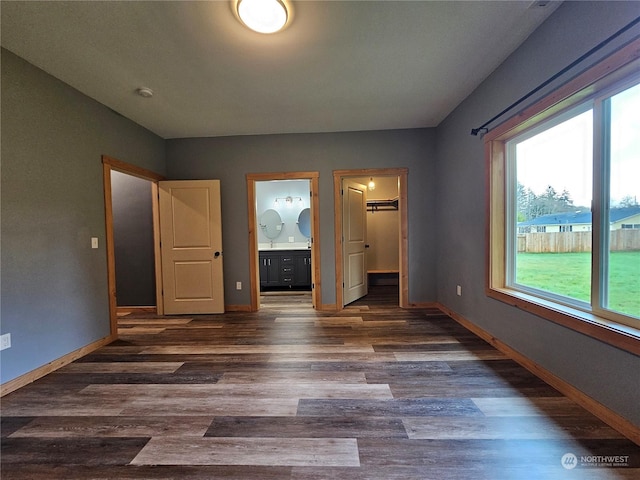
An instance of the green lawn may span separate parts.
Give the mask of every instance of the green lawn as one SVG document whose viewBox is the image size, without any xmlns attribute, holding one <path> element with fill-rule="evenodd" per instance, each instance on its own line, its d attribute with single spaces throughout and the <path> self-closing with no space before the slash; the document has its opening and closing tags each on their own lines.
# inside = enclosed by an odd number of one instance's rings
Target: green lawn
<svg viewBox="0 0 640 480">
<path fill-rule="evenodd" d="M 552 292 L 587 302 L 590 301 L 590 275 L 591 253 L 517 253 L 517 283 Z M 640 318 L 640 251 L 625 251 L 610 253 L 609 290 L 609 308 L 613 310 Z"/>
</svg>

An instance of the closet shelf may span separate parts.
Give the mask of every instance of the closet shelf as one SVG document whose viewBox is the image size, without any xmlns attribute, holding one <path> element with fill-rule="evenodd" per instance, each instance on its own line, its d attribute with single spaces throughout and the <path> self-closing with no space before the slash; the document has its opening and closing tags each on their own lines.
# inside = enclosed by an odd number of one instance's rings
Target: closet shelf
<svg viewBox="0 0 640 480">
<path fill-rule="evenodd" d="M 381 200 L 367 200 L 367 210 L 373 212 L 383 210 L 398 210 L 398 198 L 396 197 L 395 199 Z"/>
</svg>

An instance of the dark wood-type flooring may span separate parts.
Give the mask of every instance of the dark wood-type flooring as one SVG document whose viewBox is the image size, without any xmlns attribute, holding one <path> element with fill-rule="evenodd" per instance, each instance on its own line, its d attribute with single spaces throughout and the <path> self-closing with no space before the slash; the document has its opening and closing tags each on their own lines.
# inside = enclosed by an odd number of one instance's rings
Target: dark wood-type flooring
<svg viewBox="0 0 640 480">
<path fill-rule="evenodd" d="M 119 340 L 3 398 L 1 479 L 177 479 L 276 480 L 541 479 L 640 479 L 640 448 L 436 309 L 400 310 L 393 287 L 376 287 L 371 294 L 339 313 L 318 313 L 311 308 L 308 295 L 264 297 L 261 312 L 162 318 L 149 314 L 121 316 Z M 626 456 L 626 467 L 600 465 L 591 456 Z M 575 454 L 575 469 L 565 468 L 560 460 L 567 454 Z"/>
</svg>

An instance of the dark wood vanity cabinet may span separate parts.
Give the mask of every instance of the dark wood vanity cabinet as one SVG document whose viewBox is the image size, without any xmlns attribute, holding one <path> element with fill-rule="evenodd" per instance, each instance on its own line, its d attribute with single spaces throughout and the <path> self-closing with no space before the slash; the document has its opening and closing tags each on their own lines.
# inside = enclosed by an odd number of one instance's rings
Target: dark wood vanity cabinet
<svg viewBox="0 0 640 480">
<path fill-rule="evenodd" d="M 260 283 L 261 288 L 278 287 L 311 287 L 311 254 L 310 250 L 282 250 L 278 251 L 259 251 Z"/>
<path fill-rule="evenodd" d="M 279 256 L 271 254 L 271 252 L 263 254 L 265 252 L 259 252 L 259 264 L 260 286 L 263 287 L 275 287 L 280 286 L 280 275 Z"/>
<path fill-rule="evenodd" d="M 296 285 L 306 286 L 311 287 L 311 259 L 310 252 L 306 251 L 304 255 L 295 255 L 294 258 L 295 268 L 294 266 L 295 279 L 294 281 Z"/>
</svg>

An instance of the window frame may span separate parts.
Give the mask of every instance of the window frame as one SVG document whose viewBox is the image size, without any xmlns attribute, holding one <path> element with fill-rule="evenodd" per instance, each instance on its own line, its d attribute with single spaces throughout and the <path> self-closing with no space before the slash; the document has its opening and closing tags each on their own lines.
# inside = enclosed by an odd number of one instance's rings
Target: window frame
<svg viewBox="0 0 640 480">
<path fill-rule="evenodd" d="M 640 74 L 640 38 L 621 48 L 516 115 L 484 135 L 486 167 L 486 203 L 487 218 L 486 235 L 487 259 L 486 295 L 629 352 L 640 355 L 640 328 L 626 323 L 626 316 L 598 309 L 600 293 L 596 287 L 600 282 L 592 282 L 592 309 L 588 310 L 561 302 L 551 296 L 545 298 L 530 292 L 510 287 L 508 281 L 509 267 L 507 230 L 512 228 L 507 220 L 512 208 L 509 201 L 510 190 L 507 166 L 507 142 L 552 119 L 587 102 L 598 103 L 603 97 L 620 88 L 621 84 Z M 601 265 L 596 265 L 600 256 L 596 251 L 601 252 L 603 241 L 598 227 L 593 229 L 593 272 L 600 273 Z M 599 226 L 604 205 L 594 203 L 592 225 Z M 602 185 L 596 184 L 595 198 L 602 198 Z M 594 151 L 601 148 L 598 135 L 594 134 Z M 594 172 L 603 170 L 599 159 L 594 162 Z"/>
</svg>

